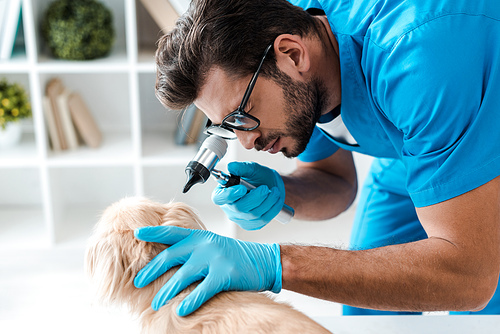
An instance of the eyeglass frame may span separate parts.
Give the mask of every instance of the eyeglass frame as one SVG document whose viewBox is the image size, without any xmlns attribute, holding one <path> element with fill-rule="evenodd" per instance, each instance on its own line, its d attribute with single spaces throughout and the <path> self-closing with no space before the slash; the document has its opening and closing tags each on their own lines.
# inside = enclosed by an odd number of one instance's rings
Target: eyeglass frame
<svg viewBox="0 0 500 334">
<path fill-rule="evenodd" d="M 260 121 L 257 117 L 253 116 L 246 112 L 244 110 L 255 85 L 257 79 L 265 59 L 270 50 L 273 46 L 275 42 L 271 42 L 266 48 L 257 69 L 254 73 L 247 87 L 243 97 L 238 107 L 232 112 L 225 116 L 220 124 L 212 124 L 211 120 L 208 119 L 204 133 L 208 135 L 213 135 L 209 130 L 216 128 L 222 129 L 234 134 L 234 136 L 229 137 L 221 136 L 222 138 L 231 140 L 232 139 L 236 139 L 236 135 L 235 135 L 234 130 L 245 131 L 251 131 L 257 129 L 260 125 Z M 257 123 L 257 125 L 249 128 L 238 128 L 240 127 L 225 124 L 225 121 L 230 117 L 235 115 L 242 115 L 249 118 Z"/>
</svg>

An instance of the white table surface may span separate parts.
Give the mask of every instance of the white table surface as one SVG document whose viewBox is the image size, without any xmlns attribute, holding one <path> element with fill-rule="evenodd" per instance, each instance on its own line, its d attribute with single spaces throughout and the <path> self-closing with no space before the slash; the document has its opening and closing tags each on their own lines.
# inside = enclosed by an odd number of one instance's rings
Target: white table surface
<svg viewBox="0 0 500 334">
<path fill-rule="evenodd" d="M 335 334 L 354 333 L 362 333 L 364 334 L 377 333 L 392 334 L 390 333 L 418 334 L 422 333 L 427 334 L 439 333 L 448 334 L 473 334 L 500 333 L 500 315 L 434 315 L 432 316 L 344 316 L 315 318 L 316 321 Z"/>
<path fill-rule="evenodd" d="M 459 315 L 433 315 L 431 316 L 338 316 L 313 318 L 334 334 L 380 334 L 467 334 L 500 334 L 500 315 L 471 315 L 467 316 Z M 50 317 L 29 316 L 24 319 L 0 320 L 0 333 L 18 334 L 39 333 L 57 333 L 86 333 L 107 334 L 111 333 L 130 334 L 138 334 L 140 330 L 138 323 L 130 318 L 126 313 L 118 312 L 107 312 L 102 310 L 98 313 L 88 313 L 86 317 L 81 314 L 76 313 L 72 316 L 61 316 L 55 313 Z M 301 334 L 299 333 L 285 333 L 289 334 Z M 71 308 L 71 304 L 66 307 Z"/>
</svg>

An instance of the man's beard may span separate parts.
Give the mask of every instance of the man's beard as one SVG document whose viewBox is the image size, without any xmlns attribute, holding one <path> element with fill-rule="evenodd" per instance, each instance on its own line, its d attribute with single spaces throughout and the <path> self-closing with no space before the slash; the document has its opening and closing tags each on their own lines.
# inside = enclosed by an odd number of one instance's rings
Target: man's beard
<svg viewBox="0 0 500 334">
<path fill-rule="evenodd" d="M 292 158 L 297 156 L 304 151 L 312 135 L 314 128 L 322 113 L 323 108 L 327 102 L 327 91 L 323 83 L 319 79 L 314 78 L 308 82 L 303 82 L 295 81 L 289 76 L 278 69 L 272 76 L 276 83 L 283 89 L 285 102 L 285 107 L 287 110 L 287 118 L 284 131 L 277 132 L 273 132 L 264 138 L 260 137 L 256 141 L 255 148 L 260 151 L 273 141 L 280 137 L 291 137 L 296 141 L 295 147 L 285 147 L 280 150 L 285 157 Z"/>
</svg>

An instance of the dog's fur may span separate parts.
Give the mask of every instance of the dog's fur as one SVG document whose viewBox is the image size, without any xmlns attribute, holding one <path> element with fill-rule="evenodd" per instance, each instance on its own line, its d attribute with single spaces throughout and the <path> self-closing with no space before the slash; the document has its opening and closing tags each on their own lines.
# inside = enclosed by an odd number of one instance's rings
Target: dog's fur
<svg viewBox="0 0 500 334">
<path fill-rule="evenodd" d="M 91 277 L 96 289 L 97 295 L 101 301 L 116 304 L 127 305 L 131 312 L 140 318 L 143 333 L 316 333 L 329 333 L 327 330 L 303 314 L 287 305 L 273 301 L 267 294 L 255 292 L 223 292 L 216 295 L 188 317 L 178 317 L 175 312 L 178 305 L 197 284 L 191 285 L 158 311 L 153 311 L 151 307 L 152 300 L 157 292 L 174 273 L 178 268 L 173 268 L 149 285 L 140 289 L 135 288 L 133 281 L 138 271 L 143 267 L 156 255 L 166 248 L 164 244 L 143 242 L 134 238 L 134 229 L 143 226 L 173 225 L 193 229 L 206 229 L 199 218 L 190 207 L 182 203 L 159 204 L 145 198 L 134 197 L 124 199 L 115 203 L 106 209 L 97 225 L 87 247 L 85 263 L 87 274 Z"/>
</svg>

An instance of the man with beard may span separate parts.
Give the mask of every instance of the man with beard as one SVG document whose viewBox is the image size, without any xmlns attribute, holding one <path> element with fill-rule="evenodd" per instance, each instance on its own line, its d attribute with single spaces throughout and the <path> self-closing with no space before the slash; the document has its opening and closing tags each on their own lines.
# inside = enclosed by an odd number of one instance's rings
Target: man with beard
<svg viewBox="0 0 500 334">
<path fill-rule="evenodd" d="M 500 4 L 495 0 L 461 1 L 452 0 L 416 1 L 377 0 L 297 1 L 302 9 L 282 0 L 194 0 L 188 12 L 177 23 L 175 29 L 160 40 L 157 53 L 157 96 L 166 107 L 178 109 L 194 102 L 212 121 L 206 132 L 239 140 L 244 147 L 298 158 L 297 170 L 284 176 L 257 163 L 229 163 L 228 170 L 258 186 L 249 192 L 242 186 L 216 187 L 212 198 L 232 220 L 248 231 L 261 228 L 277 215 L 285 202 L 295 209 L 297 219 L 318 220 L 334 217 L 349 207 L 357 192 L 356 173 L 350 150 L 376 157 L 361 194 L 349 251 L 323 247 L 251 243 L 219 236 L 210 232 L 162 227 L 136 230 L 137 239 L 173 245 L 144 268 L 135 278 L 136 287 L 144 287 L 174 265 L 183 265 L 152 301 L 156 310 L 191 283 L 202 281 L 177 309 L 179 315 L 188 315 L 217 292 L 228 290 L 279 291 L 283 288 L 348 305 L 344 314 L 389 314 L 378 311 L 413 312 L 444 310 L 467 312 L 500 313 L 500 292 L 495 293 L 500 271 L 500 140 L 498 109 L 500 104 Z"/>
</svg>

